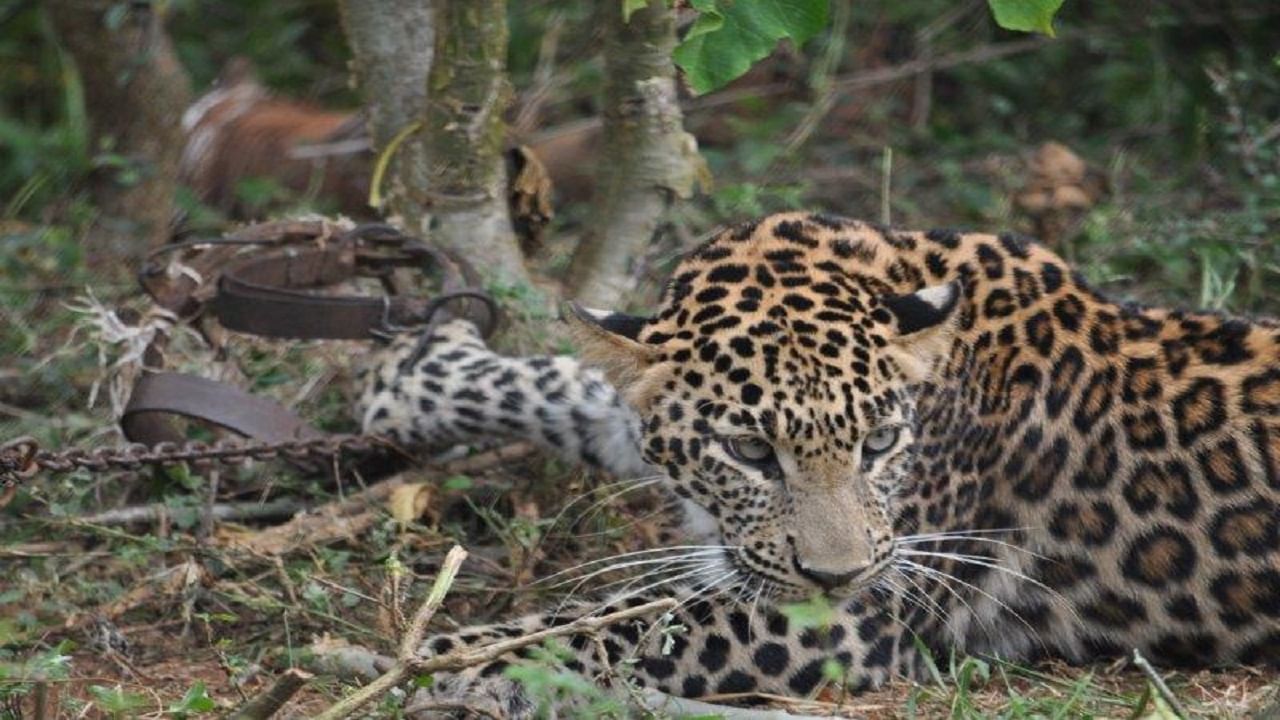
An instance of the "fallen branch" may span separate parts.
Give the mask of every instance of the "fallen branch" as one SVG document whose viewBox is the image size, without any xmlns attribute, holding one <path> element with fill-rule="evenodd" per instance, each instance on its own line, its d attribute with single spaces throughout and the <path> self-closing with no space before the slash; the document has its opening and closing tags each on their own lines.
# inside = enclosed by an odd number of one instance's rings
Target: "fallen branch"
<svg viewBox="0 0 1280 720">
<path fill-rule="evenodd" d="M 838 720 L 836 716 L 827 715 L 819 716 L 794 714 L 784 710 L 736 707 L 677 697 L 656 690 L 646 689 L 642 693 L 646 707 L 665 716 L 680 717 L 688 716 L 721 718 L 725 720 Z"/>
<path fill-rule="evenodd" d="M 664 598 L 635 607 L 600 616 L 592 616 L 581 618 L 567 624 L 535 632 L 525 636 L 501 641 L 486 645 L 462 649 L 429 659 L 415 658 L 412 669 L 419 673 L 460 670 L 494 660 L 527 646 L 540 643 L 546 639 L 576 634 L 591 634 L 613 624 L 638 617 L 673 610 L 678 603 L 673 598 Z"/>
<path fill-rule="evenodd" d="M 675 605 L 673 600 L 665 599 L 632 609 L 597 617 L 584 618 L 564 626 L 538 632 L 522 638 L 455 652 L 429 660 L 416 659 L 416 654 L 410 658 L 411 667 L 406 669 L 415 673 L 458 670 L 484 663 L 525 646 L 539 642 L 547 638 L 568 634 L 595 632 L 611 624 L 638 616 L 669 609 Z M 642 691 L 639 698 L 647 708 L 675 716 L 694 716 L 721 717 L 727 720 L 831 720 L 837 716 L 798 714 L 783 710 L 736 707 L 677 697 L 655 690 L 647 689 Z M 394 664 L 400 662 L 360 647 L 326 641 L 312 646 L 322 667 L 331 674 L 348 678 L 367 680 L 384 678 L 395 670 Z M 390 664 L 394 666 L 379 677 L 377 668 L 386 667 Z M 396 684 L 384 682 L 379 685 L 380 692 Z M 416 708 L 410 707 L 405 710 L 411 714 Z M 406 640 L 416 635 L 411 631 Z M 402 643 L 401 654 L 406 649 Z"/>
<path fill-rule="evenodd" d="M 506 462 L 522 459 L 536 452 L 538 448 L 531 443 L 521 441 L 498 447 L 466 457 L 439 465 L 438 470 L 443 473 L 450 474 L 468 473 L 486 470 Z"/>
<path fill-rule="evenodd" d="M 600 616 L 584 617 L 564 625 L 543 630 L 522 637 L 503 640 L 486 645 L 459 649 L 437 657 L 424 658 L 416 654 L 425 628 L 448 587 L 441 584 L 450 563 L 447 558 L 429 596 L 412 621 L 393 665 L 369 684 L 319 716 L 319 720 L 336 720 L 347 716 L 412 675 L 459 670 L 489 662 L 527 646 L 537 644 L 549 638 L 578 634 L 591 634 L 613 624 L 638 617 L 669 611 L 677 605 L 676 600 L 667 598 Z M 312 646 L 321 656 L 322 665 L 338 674 L 368 678 L 370 669 L 385 664 L 386 657 L 355 647 L 325 643 L 322 647 Z M 765 720 L 747 716 L 744 720 Z M 409 707 L 405 712 L 412 713 L 415 708 Z"/>
<path fill-rule="evenodd" d="M 230 720 L 267 720 L 284 706 L 296 692 L 306 685 L 314 676 L 310 673 L 298 668 L 291 668 L 278 677 L 268 689 L 243 705 L 230 716 Z"/>
<path fill-rule="evenodd" d="M 216 503 L 209 506 L 207 512 L 217 521 L 241 521 L 292 518 L 305 524 L 306 518 L 329 517 L 328 510 L 336 510 L 338 515 L 349 515 L 386 499 L 396 487 L 404 483 L 402 476 L 396 476 L 371 486 L 364 491 L 345 500 L 324 505 L 312 511 L 306 516 L 294 517 L 307 507 L 297 498 L 282 498 L 266 502 L 250 502 Z M 536 447 L 526 442 L 517 442 L 456 460 L 427 467 L 431 471 L 446 475 L 480 472 L 504 463 L 524 458 L 536 451 Z M 147 505 L 131 506 L 107 510 L 77 518 L 83 522 L 95 525 L 114 526 L 145 522 L 150 523 L 163 522 L 172 517 L 173 511 L 162 502 Z"/>
<path fill-rule="evenodd" d="M 224 538 L 226 545 L 258 555 L 277 556 L 286 554 L 305 544 L 321 545 L 358 536 L 379 521 L 381 510 L 397 489 L 407 484 L 406 474 L 402 473 L 376 483 L 345 499 L 329 503 L 295 516 L 287 522 L 251 534 Z M 432 476 L 443 476 L 479 472 L 526 456 L 536 451 L 536 447 L 529 443 L 521 442 L 499 447 L 471 456 L 429 467 Z"/>
<path fill-rule="evenodd" d="M 1179 717 L 1184 720 L 1190 717 L 1186 710 L 1161 676 L 1143 655 L 1135 647 L 1133 655 L 1133 663 L 1146 674 L 1152 685 L 1160 696 Z"/>
<path fill-rule="evenodd" d="M 217 503 L 210 506 L 209 512 L 215 520 L 223 521 L 263 520 L 291 517 L 304 508 L 301 501 L 291 498 L 283 498 L 266 502 Z M 116 526 L 143 522 L 154 523 L 162 522 L 173 516 L 173 511 L 162 502 L 148 505 L 122 507 L 84 516 L 78 519 L 93 525 Z"/>
<path fill-rule="evenodd" d="M 337 703 L 329 709 L 317 716 L 317 720 L 336 720 L 347 717 L 403 681 L 415 669 L 414 660 L 427 624 L 437 611 L 455 579 L 459 569 L 467 554 L 463 548 L 455 545 L 445 557 L 438 575 L 427 597 L 416 613 L 400 646 L 397 662 L 379 678 Z"/>
</svg>

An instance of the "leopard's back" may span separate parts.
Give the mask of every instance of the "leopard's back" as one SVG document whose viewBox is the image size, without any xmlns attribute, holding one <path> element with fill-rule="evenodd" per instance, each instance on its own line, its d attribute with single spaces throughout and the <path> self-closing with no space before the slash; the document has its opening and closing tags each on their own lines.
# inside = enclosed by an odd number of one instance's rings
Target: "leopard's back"
<svg viewBox="0 0 1280 720">
<path fill-rule="evenodd" d="M 1079 659 L 1124 654 L 1137 647 L 1168 664 L 1198 666 L 1236 662 L 1280 661 L 1280 332 L 1274 321 L 1136 306 L 1109 301 L 1052 252 L 1022 237 L 941 231 L 911 234 L 839 219 L 789 217 L 771 222 L 800 222 L 823 245 L 856 244 L 877 250 L 869 269 L 901 293 L 947 280 L 960 283 L 964 297 L 953 347 L 938 377 L 920 393 L 920 451 L 911 496 L 895 519 L 896 534 L 977 529 L 1017 547 L 974 541 L 964 552 L 988 557 L 1007 570 L 944 561 L 942 569 L 981 589 L 955 611 L 949 634 L 974 650 L 993 649 L 1024 654 L 1049 650 Z"/>
</svg>

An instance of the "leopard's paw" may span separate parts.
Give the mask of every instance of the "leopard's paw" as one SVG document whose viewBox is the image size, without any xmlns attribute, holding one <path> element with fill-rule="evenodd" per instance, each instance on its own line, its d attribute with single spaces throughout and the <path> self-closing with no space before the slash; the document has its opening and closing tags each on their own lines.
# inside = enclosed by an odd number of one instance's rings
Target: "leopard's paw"
<svg viewBox="0 0 1280 720">
<path fill-rule="evenodd" d="M 538 707 L 529 698 L 525 689 L 518 681 L 507 678 L 499 672 L 487 675 L 457 674 L 439 674 L 434 677 L 431 686 L 415 693 L 406 705 L 406 715 L 417 720 L 456 720 L 476 718 L 498 718 L 504 720 L 527 720 L 534 717 Z"/>
</svg>

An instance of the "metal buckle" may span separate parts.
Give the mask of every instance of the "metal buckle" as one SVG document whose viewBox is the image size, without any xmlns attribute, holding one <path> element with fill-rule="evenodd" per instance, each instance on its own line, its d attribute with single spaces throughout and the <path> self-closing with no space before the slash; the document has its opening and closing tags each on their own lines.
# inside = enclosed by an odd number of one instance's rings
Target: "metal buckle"
<svg viewBox="0 0 1280 720">
<path fill-rule="evenodd" d="M 412 330 L 413 326 L 405 326 L 392 323 L 390 318 L 391 306 L 391 299 L 389 295 L 383 295 L 381 299 L 382 303 L 382 312 L 378 326 L 370 329 L 368 334 L 378 341 L 388 344 L 393 340 L 395 335 Z"/>
</svg>

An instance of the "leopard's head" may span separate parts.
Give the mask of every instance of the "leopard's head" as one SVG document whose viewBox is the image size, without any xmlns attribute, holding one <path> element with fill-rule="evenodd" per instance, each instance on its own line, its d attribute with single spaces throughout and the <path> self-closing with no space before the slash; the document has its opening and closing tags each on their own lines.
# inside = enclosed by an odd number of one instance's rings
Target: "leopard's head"
<svg viewBox="0 0 1280 720">
<path fill-rule="evenodd" d="M 870 585 L 891 562 L 894 549 L 892 517 L 913 462 L 916 392 L 951 346 L 960 292 L 953 283 L 897 295 L 871 272 L 862 273 L 836 238 L 811 239 L 801 247 L 774 229 L 724 233 L 686 258 L 675 271 L 658 313 L 646 318 L 573 306 L 570 314 L 584 359 L 602 367 L 643 420 L 642 449 L 648 461 L 666 470 L 678 494 L 713 517 L 729 563 L 751 581 L 768 580 L 782 598 L 797 598 L 820 592 L 843 598 Z"/>
</svg>

